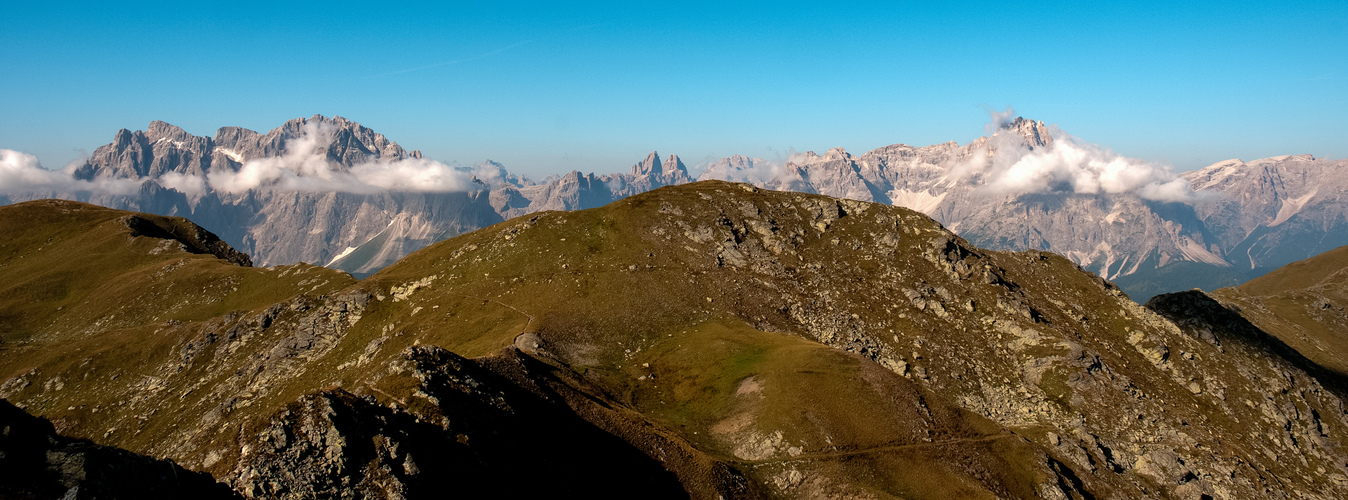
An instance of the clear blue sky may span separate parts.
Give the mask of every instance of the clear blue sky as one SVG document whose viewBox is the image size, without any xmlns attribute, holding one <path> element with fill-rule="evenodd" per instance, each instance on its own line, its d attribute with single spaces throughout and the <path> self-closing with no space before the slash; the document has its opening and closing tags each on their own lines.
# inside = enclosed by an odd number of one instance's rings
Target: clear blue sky
<svg viewBox="0 0 1348 500">
<path fill-rule="evenodd" d="M 35 154 L 51 169 L 111 140 L 117 128 L 144 129 L 150 120 L 164 120 L 203 136 L 226 124 L 266 131 L 291 118 L 318 114 L 346 116 L 437 160 L 470 164 L 489 157 L 530 176 L 572 170 L 608 172 L 626 168 L 652 150 L 679 154 L 690 163 L 737 153 L 773 159 L 789 152 L 842 146 L 855 153 L 893 143 L 966 142 L 982 135 L 988 109 L 1014 106 L 1019 115 L 1039 119 L 1126 155 L 1173 164 L 1182 171 L 1224 159 L 1307 153 L 1335 158 L 1348 157 L 1348 2 L 1265 2 L 1081 7 L 1077 2 L 1030 4 L 1006 1 L 946 8 L 933 1 L 906 5 L 800 6 L 720 2 L 692 7 L 673 2 L 573 7 L 538 4 L 385 7 L 378 3 L 175 3 L 46 6 L 44 2 L 7 2 L 0 9 L 0 147 Z"/>
</svg>

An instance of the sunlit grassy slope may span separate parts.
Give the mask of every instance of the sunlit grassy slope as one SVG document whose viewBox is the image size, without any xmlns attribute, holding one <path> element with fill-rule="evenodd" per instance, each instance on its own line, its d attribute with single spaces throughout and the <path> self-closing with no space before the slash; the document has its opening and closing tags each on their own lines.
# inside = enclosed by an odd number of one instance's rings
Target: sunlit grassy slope
<svg viewBox="0 0 1348 500">
<path fill-rule="evenodd" d="M 1342 375 L 1348 376 L 1348 297 L 1348 247 L 1340 247 L 1308 259 L 1289 264 L 1239 286 L 1217 290 L 1212 295 L 1221 301 L 1237 306 L 1242 314 L 1261 329 L 1276 336 L 1313 361 Z"/>
</svg>

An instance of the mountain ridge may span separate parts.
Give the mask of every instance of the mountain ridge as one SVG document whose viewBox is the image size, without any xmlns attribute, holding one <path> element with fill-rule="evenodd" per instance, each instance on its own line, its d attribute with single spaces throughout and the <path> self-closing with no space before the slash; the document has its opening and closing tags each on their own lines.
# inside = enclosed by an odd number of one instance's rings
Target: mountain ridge
<svg viewBox="0 0 1348 500">
<path fill-rule="evenodd" d="M 737 155 L 716 161 L 697 178 L 750 182 L 764 188 L 815 193 L 903 206 L 924 212 L 976 243 L 989 248 L 1050 250 L 1121 284 L 1141 301 L 1157 293 L 1199 287 L 1211 289 L 1239 283 L 1267 270 L 1347 243 L 1348 211 L 1341 198 L 1348 187 L 1331 174 L 1344 164 L 1303 155 L 1276 157 L 1249 162 L 1226 161 L 1178 176 L 1084 143 L 1040 122 L 1016 117 L 995 128 L 994 133 L 963 146 L 953 142 L 920 147 L 894 143 L 856 156 L 840 148 L 794 155 L 781 165 Z M 486 161 L 471 168 L 451 168 L 427 160 L 345 117 L 296 118 L 264 134 L 235 127 L 222 127 L 213 138 L 195 137 L 172 125 L 154 121 L 145 132 L 118 131 L 113 143 L 101 147 L 73 173 L 75 179 L 139 182 L 138 188 L 127 194 L 40 192 L 5 197 L 9 202 L 52 195 L 169 215 L 190 215 L 265 265 L 315 261 L 364 276 L 431 242 L 527 213 L 597 207 L 640 192 L 695 180 L 676 154 L 663 159 L 655 151 L 623 173 L 601 174 L 572 172 L 536 182 L 510 173 L 502 164 Z M 423 192 L 383 188 L 378 185 L 409 186 L 419 171 L 449 191 Z M 1123 184 L 1110 168 L 1156 180 L 1147 185 Z M 292 188 L 251 186 L 249 179 L 268 178 Z M 235 192 L 211 189 L 217 178 Z M 1026 193 L 1028 181 L 1050 183 Z M 351 172 L 363 172 L 369 179 L 354 182 Z"/>
<path fill-rule="evenodd" d="M 182 250 L 153 253 L 163 242 L 115 223 L 125 212 L 46 210 L 54 223 L 33 226 L 31 237 L 0 243 L 0 300 L 29 303 L 24 340 L 0 331 L 11 355 L 0 360 L 0 394 L 72 432 L 210 472 L 246 496 L 306 497 L 336 487 L 409 494 L 466 454 L 485 458 L 477 479 L 498 477 L 514 463 L 490 450 L 562 421 L 527 415 L 579 414 L 584 428 L 613 435 L 653 461 L 635 461 L 673 473 L 683 491 L 719 492 L 727 497 L 861 495 L 1067 497 L 1107 496 L 1242 497 L 1310 492 L 1336 497 L 1348 484 L 1341 438 L 1348 426 L 1339 391 L 1284 357 L 1185 306 L 1175 320 L 1134 303 L 1108 282 L 1051 253 L 980 250 L 921 213 L 885 205 L 713 181 L 657 189 L 595 209 L 533 213 L 429 246 L 361 281 L 313 265 L 250 269 Z M 29 296 L 13 277 L 36 265 L 59 274 L 74 265 L 95 266 L 75 295 Z M 26 224 L 35 205 L 0 207 L 0 225 Z M 82 260 L 66 258 L 87 244 L 105 249 Z M 506 408 L 529 425 L 497 426 Z M 448 435 L 462 445 L 419 448 Z M 548 447 L 528 460 L 558 460 Z M 450 475 L 471 489 L 474 478 Z"/>
</svg>

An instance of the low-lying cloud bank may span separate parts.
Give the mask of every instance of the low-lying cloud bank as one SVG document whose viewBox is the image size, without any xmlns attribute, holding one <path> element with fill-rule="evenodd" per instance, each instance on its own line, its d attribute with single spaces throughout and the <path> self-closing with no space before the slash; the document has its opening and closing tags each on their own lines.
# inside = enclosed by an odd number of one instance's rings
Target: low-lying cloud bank
<svg viewBox="0 0 1348 500">
<path fill-rule="evenodd" d="M 333 191 L 368 194 L 384 191 L 444 192 L 469 190 L 473 185 L 474 171 L 456 168 L 437 161 L 420 158 L 410 158 L 394 160 L 378 160 L 357 164 L 348 168 L 327 159 L 326 148 L 331 143 L 334 129 L 331 125 L 311 122 L 304 127 L 302 135 L 288 144 L 286 153 L 282 156 L 249 160 L 237 171 L 213 170 L 208 176 L 207 183 L 212 189 L 232 193 L 240 193 L 254 189 L 293 191 Z"/>
<path fill-rule="evenodd" d="M 124 195 L 136 192 L 140 187 L 142 179 L 106 179 L 84 180 L 75 179 L 72 174 L 74 163 L 63 170 L 55 171 L 42 167 L 35 156 L 21 152 L 7 149 L 0 149 L 0 194 L 44 193 L 49 194 L 79 192 L 93 192 Z"/>
<path fill-rule="evenodd" d="M 1031 149 L 1020 136 L 1006 127 L 1015 117 L 1014 111 L 1009 108 L 1003 112 L 990 111 L 990 121 L 986 128 L 990 137 L 988 142 L 963 161 L 948 166 L 947 187 L 967 187 L 979 194 L 998 196 L 1044 193 L 1111 194 L 1131 193 L 1144 199 L 1167 202 L 1193 201 L 1197 198 L 1188 183 L 1168 166 L 1122 156 L 1103 146 L 1086 142 L 1053 126 L 1047 127 L 1053 140 L 1050 146 Z M 737 156 L 722 159 L 710 165 L 698 179 L 717 179 L 765 185 L 791 186 L 801 182 L 785 164 L 802 165 L 812 160 L 808 154 L 792 153 L 784 163 Z"/>
<path fill-rule="evenodd" d="M 1005 132 L 994 134 L 984 149 L 977 151 L 966 161 L 951 168 L 951 180 L 976 186 L 977 192 L 992 195 L 1015 195 L 1037 193 L 1119 194 L 1132 193 L 1144 199 L 1168 202 L 1192 201 L 1194 197 L 1188 182 L 1177 175 L 1170 167 L 1120 155 L 1105 147 L 1086 142 L 1051 126 L 1052 146 L 1045 148 L 1028 149 L 1019 136 Z M 987 150 L 995 151 L 993 155 L 986 154 Z"/>
</svg>

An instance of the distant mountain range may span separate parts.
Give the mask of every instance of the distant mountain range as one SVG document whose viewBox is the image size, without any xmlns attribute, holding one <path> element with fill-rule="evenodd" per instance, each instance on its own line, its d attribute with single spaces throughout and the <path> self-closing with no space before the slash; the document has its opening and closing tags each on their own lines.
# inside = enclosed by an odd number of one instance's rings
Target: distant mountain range
<svg viewBox="0 0 1348 500">
<path fill-rule="evenodd" d="M 1275 157 L 1248 162 L 1231 160 L 1182 174 L 1113 153 L 1035 121 L 1017 118 L 993 125 L 992 133 L 963 146 L 952 142 L 922 147 L 895 144 L 854 156 L 840 148 L 795 155 L 782 164 L 736 155 L 709 164 L 697 179 L 746 182 L 768 189 L 806 192 L 907 207 L 925 213 L 972 242 L 993 249 L 1053 251 L 1118 284 L 1138 301 L 1158 293 L 1200 287 L 1208 290 L 1236 284 L 1277 267 L 1348 243 L 1348 182 L 1337 172 L 1348 171 L 1348 162 L 1317 159 L 1308 155 Z M 0 192 L 0 203 L 58 196 L 123 209 L 190 217 L 263 265 L 311 262 L 365 276 L 435 241 L 536 211 L 593 208 L 651 189 L 695 181 L 680 158 L 652 153 L 625 173 L 587 174 L 576 171 L 536 181 L 510 173 L 502 164 L 487 161 L 466 169 L 431 161 L 344 117 L 294 119 L 264 134 L 236 127 L 223 127 L 212 137 L 197 137 L 164 122 L 152 122 L 146 131 L 118 131 L 112 143 L 98 147 L 85 163 L 66 172 L 70 181 Z"/>
</svg>

